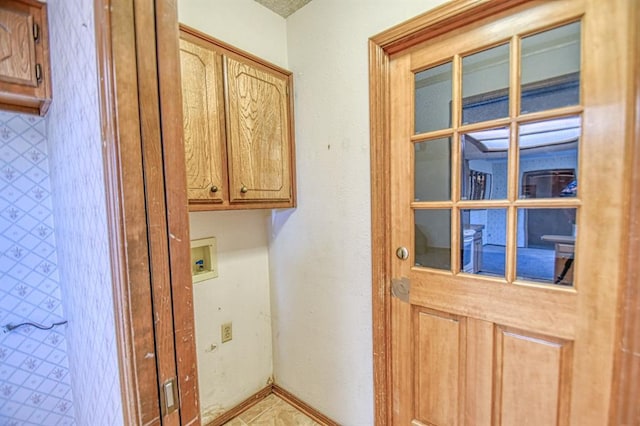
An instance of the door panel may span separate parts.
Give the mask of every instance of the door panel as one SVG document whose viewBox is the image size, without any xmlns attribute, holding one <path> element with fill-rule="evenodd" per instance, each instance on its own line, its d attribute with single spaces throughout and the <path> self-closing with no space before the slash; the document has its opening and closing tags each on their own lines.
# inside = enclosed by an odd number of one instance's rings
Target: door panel
<svg viewBox="0 0 640 426">
<path fill-rule="evenodd" d="M 419 374 L 416 381 L 416 390 L 417 418 L 425 424 L 435 424 L 458 425 L 459 410 L 458 405 L 461 387 L 461 366 L 464 359 L 464 320 L 442 313 L 418 310 L 415 315 L 415 332 L 414 339 L 417 343 L 415 356 L 417 370 Z"/>
<path fill-rule="evenodd" d="M 566 415 L 569 401 L 569 388 L 567 384 L 571 371 L 571 343 L 564 341 L 557 341 L 534 337 L 525 332 L 515 331 L 497 326 L 495 342 L 496 364 L 498 366 L 494 380 L 496 391 L 496 413 L 502 425 L 547 425 L 566 424 L 566 417 L 561 422 L 560 413 Z"/>
<path fill-rule="evenodd" d="M 498 324 L 506 324 L 525 329 L 532 329 L 543 333 L 572 340 L 575 334 L 575 326 L 577 293 L 571 290 L 560 291 L 529 283 L 514 284 L 510 285 L 501 282 L 494 278 L 465 275 L 461 274 L 454 276 L 444 273 L 425 274 L 420 271 L 411 277 L 410 304 L 424 306 L 458 315 L 463 315 Z"/>
<path fill-rule="evenodd" d="M 615 15 L 623 11 L 621 0 L 610 9 L 593 0 L 562 0 L 527 3 L 450 33 L 441 34 L 390 58 L 390 225 L 388 229 L 392 253 L 396 247 L 411 247 L 409 259 L 391 258 L 391 277 L 409 279 L 409 303 L 394 299 L 391 305 L 391 371 L 393 424 L 458 425 L 600 425 L 606 423 L 618 280 L 614 269 L 622 265 L 620 235 L 625 222 L 624 211 L 610 201 L 623 199 L 621 186 L 629 174 L 623 161 L 626 143 L 603 135 L 620 135 L 623 127 L 603 107 L 603 103 L 622 114 L 625 109 L 623 87 L 606 77 L 612 71 L 601 58 L 621 49 L 622 37 L 615 38 Z M 522 186 L 524 172 L 554 168 L 580 170 L 571 188 L 554 195 L 527 197 Z M 562 225 L 540 236 L 548 247 L 527 247 L 530 223 L 526 219 L 527 212 L 561 213 Z M 607 53 L 593 48 L 607 38 Z M 590 360 L 604 368 L 588 368 Z M 617 165 L 605 166 L 604 156 Z M 566 102 L 556 99 L 569 93 Z"/>
<path fill-rule="evenodd" d="M 465 397 L 464 412 L 465 426 L 484 425 L 490 425 L 492 421 L 493 400 L 494 352 L 494 341 L 495 327 L 492 322 L 466 318 L 466 353 L 464 378 L 465 382 Z"/>
</svg>

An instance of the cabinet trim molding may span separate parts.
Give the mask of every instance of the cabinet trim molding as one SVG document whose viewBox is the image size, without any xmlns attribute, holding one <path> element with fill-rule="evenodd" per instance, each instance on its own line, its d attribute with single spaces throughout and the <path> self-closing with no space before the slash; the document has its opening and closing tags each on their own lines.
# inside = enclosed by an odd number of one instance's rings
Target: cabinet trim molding
<svg viewBox="0 0 640 426">
<path fill-rule="evenodd" d="M 271 70 L 288 76 L 292 75 L 292 72 L 267 61 L 261 58 L 227 43 L 193 28 L 181 23 L 179 26 L 180 32 L 188 34 L 209 44 L 212 44 L 223 50 L 227 56 L 243 58 L 256 63 L 268 70 Z"/>
</svg>

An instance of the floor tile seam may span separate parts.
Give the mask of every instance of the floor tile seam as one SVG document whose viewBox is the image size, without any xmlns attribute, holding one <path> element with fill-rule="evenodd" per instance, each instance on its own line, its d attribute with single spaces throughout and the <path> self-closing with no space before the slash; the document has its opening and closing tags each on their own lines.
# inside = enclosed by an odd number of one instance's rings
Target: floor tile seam
<svg viewBox="0 0 640 426">
<path fill-rule="evenodd" d="M 248 426 L 250 426 L 256 421 L 261 419 L 259 418 L 272 418 L 277 410 L 275 410 L 275 404 L 270 406 L 265 410 L 263 411 L 253 418 L 248 422 L 247 423 Z"/>
<path fill-rule="evenodd" d="M 269 405 L 269 406 L 262 410 L 250 419 L 241 419 L 242 414 L 240 414 L 237 418 L 242 421 L 249 425 L 255 420 L 259 417 L 261 416 L 265 413 L 273 409 L 276 404 L 277 404 L 277 400 L 276 402 Z M 260 402 L 266 401 L 267 399 L 270 395 L 264 399 Z"/>
</svg>

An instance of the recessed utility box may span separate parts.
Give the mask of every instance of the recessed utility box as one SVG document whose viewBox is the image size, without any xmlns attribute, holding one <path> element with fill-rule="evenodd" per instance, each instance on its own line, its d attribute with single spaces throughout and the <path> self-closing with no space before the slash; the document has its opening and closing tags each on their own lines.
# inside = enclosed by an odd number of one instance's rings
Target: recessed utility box
<svg viewBox="0 0 640 426">
<path fill-rule="evenodd" d="M 194 283 L 218 277 L 217 256 L 217 244 L 215 236 L 210 238 L 200 239 L 191 241 L 191 261 L 192 279 Z"/>
</svg>

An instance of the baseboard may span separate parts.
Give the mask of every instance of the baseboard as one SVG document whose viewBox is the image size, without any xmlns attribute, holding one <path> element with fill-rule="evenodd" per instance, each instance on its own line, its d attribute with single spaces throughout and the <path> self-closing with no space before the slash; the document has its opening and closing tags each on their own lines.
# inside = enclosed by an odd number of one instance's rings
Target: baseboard
<svg viewBox="0 0 640 426">
<path fill-rule="evenodd" d="M 272 385 L 270 384 L 233 408 L 206 424 L 206 426 L 221 426 L 230 421 L 262 400 L 272 393 Z"/>
<path fill-rule="evenodd" d="M 275 384 L 270 384 L 228 411 L 206 424 L 206 426 L 221 426 L 235 418 L 264 399 L 272 393 L 276 395 L 315 421 L 324 426 L 340 426 L 339 424 L 315 409 L 286 390 Z"/>
<path fill-rule="evenodd" d="M 339 424 L 318 411 L 286 390 L 275 384 L 272 384 L 272 393 L 273 393 L 311 418 L 315 421 L 326 426 L 339 426 Z"/>
</svg>

